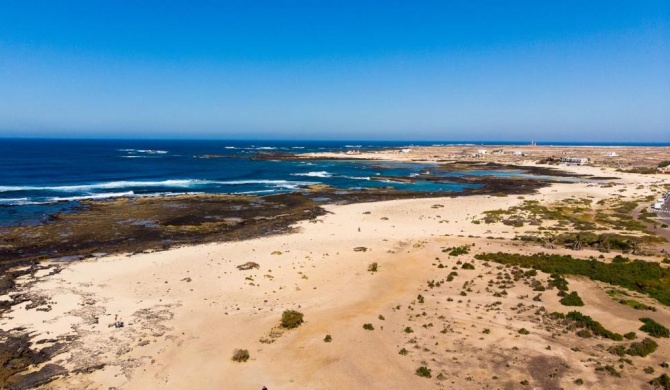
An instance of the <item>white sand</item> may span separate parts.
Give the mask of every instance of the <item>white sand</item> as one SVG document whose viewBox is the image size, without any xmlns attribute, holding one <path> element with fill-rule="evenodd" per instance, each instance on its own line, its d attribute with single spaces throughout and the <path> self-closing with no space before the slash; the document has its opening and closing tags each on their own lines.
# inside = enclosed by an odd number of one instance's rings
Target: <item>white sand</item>
<svg viewBox="0 0 670 390">
<path fill-rule="evenodd" d="M 131 256 L 120 255 L 68 264 L 60 274 L 41 278 L 30 290 L 50 296 L 52 311 L 44 312 L 17 307 L 0 321 L 3 330 L 23 326 L 30 330 L 34 341 L 68 335 L 79 335 L 70 350 L 53 361 L 71 370 L 105 363 L 105 368 L 62 378 L 48 385 L 54 388 L 195 389 L 268 389 L 479 388 L 510 383 L 513 389 L 524 377 L 532 381 L 531 366 L 516 367 L 492 366 L 497 350 L 522 348 L 521 356 L 567 360 L 572 368 L 559 384 L 569 389 L 577 376 L 595 388 L 640 383 L 633 374 L 618 380 L 596 375 L 585 354 L 575 356 L 566 341 L 555 341 L 533 321 L 520 319 L 511 309 L 519 302 L 544 306 L 550 311 L 567 311 L 548 290 L 542 303 L 516 297 L 530 291 L 521 284 L 510 291 L 502 312 L 485 310 L 483 306 L 500 300 L 483 291 L 495 272 L 480 279 L 475 277 L 486 270 L 477 261 L 477 271 L 458 270 L 459 277 L 441 292 L 426 289 L 426 280 L 444 278 L 457 260 L 471 259 L 473 254 L 449 260 L 440 248 L 475 243 L 475 251 L 511 251 L 536 252 L 544 249 L 505 240 L 486 240 L 487 236 L 511 238 L 529 228 L 471 223 L 472 218 L 487 210 L 504 209 L 523 201 L 515 197 L 473 197 L 405 200 L 326 207 L 332 214 L 299 224 L 299 233 L 238 242 L 209 244 Z M 553 185 L 525 198 L 549 202 L 570 197 L 593 197 L 594 202 L 617 195 L 647 195 L 651 184 L 665 179 L 660 176 L 623 175 L 597 168 L 577 167 L 569 169 L 586 174 L 621 176 L 616 187 L 603 188 L 582 183 Z M 571 279 L 571 288 L 578 291 L 588 304 L 580 309 L 619 333 L 637 329 L 639 312 L 614 302 L 592 281 Z M 271 344 L 259 342 L 277 326 L 284 309 L 296 309 L 305 314 L 306 323 L 294 330 L 284 331 Z M 419 292 L 427 297 L 432 326 L 413 316 L 422 310 L 407 311 Z M 230 360 L 235 348 L 248 349 L 252 358 L 244 364 Z M 665 338 L 649 364 L 670 355 L 670 345 Z M 433 379 L 424 379 L 413 373 L 421 364 L 433 368 Z M 463 283 L 472 279 L 476 286 L 466 299 L 458 294 Z M 260 270 L 240 271 L 235 267 L 248 261 L 260 263 Z M 653 316 L 670 324 L 670 314 L 664 306 Z M 520 340 L 516 331 L 520 326 L 532 330 L 532 334 Z M 124 328 L 109 327 L 116 314 L 126 323 Z M 448 266 L 443 272 L 432 265 L 439 256 Z M 406 343 L 415 336 L 426 352 Z M 379 263 L 379 272 L 371 273 L 366 269 L 371 262 Z M 457 331 L 440 333 L 446 320 Z M 403 346 L 411 351 L 407 357 L 397 353 Z M 375 331 L 363 330 L 363 323 L 372 323 Z M 439 371 L 446 373 L 447 380 L 435 379 Z M 402 331 L 407 325 L 416 331 L 412 335 Z M 482 335 L 482 327 L 491 328 L 491 335 Z M 332 335 L 332 343 L 322 342 L 326 334 Z M 369 248 L 368 252 L 354 252 L 358 246 Z M 494 375 L 509 382 L 495 382 Z"/>
</svg>

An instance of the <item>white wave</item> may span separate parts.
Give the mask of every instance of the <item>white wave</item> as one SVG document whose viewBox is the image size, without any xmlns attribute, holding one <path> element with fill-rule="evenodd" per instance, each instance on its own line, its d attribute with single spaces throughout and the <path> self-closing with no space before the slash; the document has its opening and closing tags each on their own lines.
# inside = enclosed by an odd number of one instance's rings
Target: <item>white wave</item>
<svg viewBox="0 0 670 390">
<path fill-rule="evenodd" d="M 371 180 L 371 178 L 369 177 L 350 176 L 349 176 L 342 176 L 345 178 L 353 180 Z"/>
<path fill-rule="evenodd" d="M 51 203 L 68 201 L 87 200 L 91 200 L 113 198 L 119 197 L 130 196 L 134 195 L 134 191 L 129 191 L 125 192 L 111 193 L 106 193 L 86 195 L 79 196 L 65 197 L 55 197 L 47 198 L 46 203 Z"/>
<path fill-rule="evenodd" d="M 260 150 L 274 150 L 278 148 L 274 147 L 258 147 L 255 149 Z"/>
<path fill-rule="evenodd" d="M 168 152 L 169 151 L 159 150 L 154 150 L 148 149 L 146 150 L 137 150 L 137 152 L 151 154 L 167 154 Z"/>
<path fill-rule="evenodd" d="M 67 192 L 88 191 L 102 189 L 132 188 L 139 187 L 182 187 L 187 188 L 196 185 L 204 185 L 216 182 L 206 180 L 188 179 L 182 180 L 147 181 L 116 181 L 101 183 L 81 185 L 57 186 L 0 186 L 0 192 L 21 191 L 52 191 Z"/>
<path fill-rule="evenodd" d="M 361 145 L 346 145 L 343 147 L 348 148 L 360 148 L 363 146 Z"/>
<path fill-rule="evenodd" d="M 20 201 L 25 201 L 29 199 L 25 197 L 21 198 L 10 198 L 0 199 L 0 203 L 6 203 Z"/>
<path fill-rule="evenodd" d="M 232 146 L 226 146 L 225 149 L 236 149 L 236 147 Z"/>
<path fill-rule="evenodd" d="M 31 201 L 27 198 L 23 197 L 25 198 L 10 198 L 0 199 L 0 205 L 5 205 L 9 206 L 18 205 L 25 205 L 40 204 L 40 202 L 35 202 Z"/>
<path fill-rule="evenodd" d="M 127 155 L 123 156 L 119 156 L 122 158 L 148 158 L 151 156 L 141 155 Z"/>
<path fill-rule="evenodd" d="M 263 184 L 272 185 L 276 187 L 287 188 L 297 188 L 300 186 L 320 184 L 319 182 L 298 181 L 276 180 L 238 180 L 234 181 L 220 181 L 214 183 L 225 185 L 238 185 L 259 184 Z"/>
<path fill-rule="evenodd" d="M 126 189 L 144 187 L 192 188 L 213 185 L 249 185 L 256 184 L 287 188 L 296 188 L 300 186 L 319 184 L 319 182 L 307 181 L 267 180 L 237 180 L 223 181 L 192 179 L 184 179 L 180 180 L 148 181 L 117 181 L 101 183 L 81 185 L 57 186 L 0 186 L 0 193 L 5 192 L 38 191 L 69 192 L 87 192 L 99 190 L 122 189 Z"/>
<path fill-rule="evenodd" d="M 332 174 L 326 171 L 312 171 L 314 172 L 300 173 L 295 173 L 290 175 L 294 176 L 298 176 L 315 177 L 319 177 L 323 178 L 332 177 Z"/>
<path fill-rule="evenodd" d="M 305 147 L 292 147 L 292 149 L 305 149 Z"/>
</svg>

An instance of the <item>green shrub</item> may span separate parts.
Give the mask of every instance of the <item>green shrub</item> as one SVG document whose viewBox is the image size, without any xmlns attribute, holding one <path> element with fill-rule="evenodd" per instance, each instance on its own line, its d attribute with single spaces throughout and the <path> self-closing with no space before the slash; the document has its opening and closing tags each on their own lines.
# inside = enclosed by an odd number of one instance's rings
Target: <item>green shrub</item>
<svg viewBox="0 0 670 390">
<path fill-rule="evenodd" d="M 648 383 L 655 387 L 653 388 L 659 388 L 665 390 L 670 390 L 670 376 L 669 376 L 665 373 L 660 376 L 656 378 Z"/>
<path fill-rule="evenodd" d="M 607 351 L 614 355 L 620 356 L 621 357 L 625 356 L 626 352 L 626 346 L 624 345 L 615 345 L 617 346 L 612 346 L 607 349 Z"/>
<path fill-rule="evenodd" d="M 374 328 L 372 324 L 368 323 L 367 323 L 363 325 L 363 328 L 367 330 L 371 330 L 370 331 L 374 330 Z"/>
<path fill-rule="evenodd" d="M 281 322 L 281 326 L 285 328 L 290 329 L 296 328 L 304 322 L 303 317 L 303 313 L 293 310 L 287 310 L 283 312 Z"/>
<path fill-rule="evenodd" d="M 629 306 L 637 310 L 645 310 L 656 311 L 656 308 L 652 306 L 646 305 L 642 303 L 632 299 L 621 299 L 620 298 L 619 303 Z"/>
<path fill-rule="evenodd" d="M 549 286 L 551 286 L 555 287 L 561 291 L 566 291 L 569 289 L 567 280 L 560 276 L 559 274 L 554 273 L 550 275 L 550 278 L 548 282 Z"/>
<path fill-rule="evenodd" d="M 579 386 L 583 385 L 584 382 L 583 379 L 579 378 L 575 380 L 574 383 Z"/>
<path fill-rule="evenodd" d="M 626 351 L 626 354 L 633 356 L 639 356 L 644 357 L 654 352 L 658 348 L 658 344 L 654 340 L 646 338 L 640 342 L 636 342 L 632 343 Z"/>
<path fill-rule="evenodd" d="M 248 350 L 242 349 L 235 349 L 232 358 L 233 361 L 238 362 L 246 362 L 250 357 Z"/>
<path fill-rule="evenodd" d="M 332 340 L 331 334 L 330 336 L 329 334 L 325 336 L 324 341 L 325 342 L 330 343 Z"/>
<path fill-rule="evenodd" d="M 453 247 L 447 248 L 442 250 L 442 252 L 446 253 L 450 256 L 454 256 L 454 257 L 462 255 L 468 254 L 471 248 L 467 245 L 461 245 L 463 246 Z"/>
<path fill-rule="evenodd" d="M 574 291 L 570 293 L 565 297 L 560 300 L 560 303 L 565 306 L 584 306 L 584 304 L 581 298 L 579 297 L 578 293 Z"/>
<path fill-rule="evenodd" d="M 403 348 L 399 351 L 399 354 L 404 356 L 408 354 L 408 353 L 407 349 Z"/>
<path fill-rule="evenodd" d="M 636 338 L 636 333 L 634 332 L 629 332 L 623 335 L 625 339 L 632 340 Z"/>
<path fill-rule="evenodd" d="M 419 377 L 431 378 L 432 376 L 431 371 L 432 370 L 425 366 L 420 366 L 416 371 L 416 375 L 421 376 Z"/>
<path fill-rule="evenodd" d="M 594 334 L 606 338 L 611 339 L 615 341 L 619 341 L 623 340 L 623 336 L 617 333 L 612 332 L 603 327 L 599 322 L 594 320 L 589 316 L 584 315 L 577 311 L 570 311 L 564 318 L 574 321 L 577 327 L 585 328 L 590 331 Z"/>
<path fill-rule="evenodd" d="M 473 264 L 469 263 L 464 263 L 462 266 L 463 269 L 474 270 L 475 268 L 475 266 Z"/>
<path fill-rule="evenodd" d="M 596 368 L 596 371 L 605 371 L 609 373 L 611 375 L 617 377 L 621 377 L 621 373 L 616 370 L 612 365 L 608 365 L 604 366 L 601 366 Z"/>
<path fill-rule="evenodd" d="M 376 262 L 372 262 L 368 267 L 368 271 L 371 272 L 377 272 L 378 270 L 378 263 Z"/>
<path fill-rule="evenodd" d="M 527 330 L 528 329 L 522 328 L 518 330 L 518 333 L 523 335 L 527 335 L 531 333 Z"/>
<path fill-rule="evenodd" d="M 425 300 L 425 299 L 420 293 L 417 297 L 417 301 L 421 304 L 423 304 Z"/>
<path fill-rule="evenodd" d="M 562 275 L 581 275 L 596 280 L 623 287 L 646 294 L 658 300 L 665 305 L 670 305 L 670 268 L 664 268 L 659 263 L 636 260 L 626 262 L 606 263 L 592 259 L 586 260 L 576 259 L 571 256 L 541 254 L 525 255 L 499 252 L 495 253 L 476 254 L 475 258 L 484 261 L 488 261 L 536 269 L 548 273 Z"/>
<path fill-rule="evenodd" d="M 407 326 L 404 330 L 405 333 L 409 334 L 414 332 L 412 328 L 408 326 L 408 328 Z"/>
<path fill-rule="evenodd" d="M 670 337 L 670 331 L 669 329 L 650 318 L 639 318 L 645 324 L 639 329 L 645 332 L 654 337 L 666 337 L 664 338 Z"/>
</svg>

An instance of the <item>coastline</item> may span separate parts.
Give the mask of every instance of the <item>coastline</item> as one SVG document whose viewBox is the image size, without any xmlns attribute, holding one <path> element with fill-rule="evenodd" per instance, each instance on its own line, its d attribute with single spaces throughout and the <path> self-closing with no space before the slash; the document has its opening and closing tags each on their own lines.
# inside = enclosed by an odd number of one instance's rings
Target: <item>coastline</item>
<svg viewBox="0 0 670 390">
<path fill-rule="evenodd" d="M 485 211 L 510 208 L 529 200 L 550 203 L 572 198 L 588 198 L 595 202 L 615 197 L 644 198 L 668 180 L 663 176 L 617 172 L 610 167 L 560 167 L 573 174 L 619 178 L 610 186 L 587 183 L 552 183 L 529 194 L 504 196 L 480 195 L 391 200 L 343 205 L 323 205 L 324 213 L 315 213 L 310 219 L 291 222 L 291 233 L 236 241 L 186 246 L 158 252 L 90 258 L 79 261 L 48 266 L 17 278 L 17 289 L 1 297 L 4 302 L 19 290 L 27 299 L 2 315 L 0 329 L 24 329 L 34 346 L 53 347 L 53 356 L 12 379 L 17 380 L 32 372 L 36 381 L 47 365 L 56 365 L 64 371 L 41 377 L 50 388 L 116 387 L 121 388 L 292 388 L 480 388 L 484 386 L 516 386 L 525 379 L 547 388 L 567 386 L 579 377 L 593 388 L 639 385 L 646 377 L 640 372 L 629 372 L 622 378 L 599 375 L 586 360 L 587 352 L 573 352 L 575 343 L 604 362 L 619 359 L 595 347 L 596 341 L 563 335 L 557 339 L 529 314 L 542 306 L 547 311 L 567 311 L 553 294 L 545 294 L 542 303 L 519 297 L 533 293 L 522 283 L 510 288 L 500 310 L 491 310 L 498 298 L 485 292 L 486 284 L 499 270 L 473 258 L 474 253 L 491 252 L 537 253 L 548 249 L 513 239 L 536 226 L 517 228 L 499 224 L 473 224 Z M 599 283 L 579 277 L 569 277 L 570 285 L 588 304 L 580 310 L 620 333 L 639 328 L 639 312 L 612 301 Z M 301 310 L 307 323 L 294 330 L 276 329 L 283 309 Z M 454 266 L 458 268 L 455 282 L 439 290 L 425 287 L 428 280 L 444 278 Z M 659 350 L 644 363 L 657 366 L 664 356 L 670 356 L 670 342 L 659 339 Z M 444 248 L 474 244 L 472 253 L 462 258 L 445 256 Z M 670 309 L 656 302 L 654 316 L 660 323 L 670 324 Z M 252 358 L 244 364 L 229 360 L 236 348 L 248 349 Z M 433 379 L 418 378 L 414 371 L 425 363 L 433 369 Z M 423 158 L 418 154 L 385 152 L 384 159 Z M 247 262 L 257 262 L 261 268 L 242 272 L 236 267 Z M 116 314 L 126 322 L 123 328 L 108 327 Z M 472 261 L 477 270 L 462 270 L 460 260 Z M 532 332 L 522 339 L 514 333 L 523 326 Z M 459 286 L 471 282 L 469 295 L 462 296 Z M 545 382 L 554 368 L 561 372 L 556 380 Z M 597 250 L 585 249 L 578 256 L 601 255 Z M 555 248 L 550 253 L 576 254 L 567 248 Z M 371 262 L 379 263 L 379 272 L 366 272 Z M 425 294 L 427 305 L 416 303 L 417 294 Z M 646 260 L 660 262 L 659 256 L 642 256 Z M 362 328 L 364 322 L 374 325 L 373 332 Z M 326 334 L 332 335 L 332 343 L 322 342 Z M 437 257 L 447 267 L 437 270 Z M 408 348 L 408 356 L 399 355 L 400 348 Z M 483 337 L 482 329 L 489 329 L 491 337 Z M 529 310 L 514 309 L 520 303 Z M 402 331 L 411 326 L 413 334 Z M 607 253 L 608 261 L 617 253 Z"/>
</svg>

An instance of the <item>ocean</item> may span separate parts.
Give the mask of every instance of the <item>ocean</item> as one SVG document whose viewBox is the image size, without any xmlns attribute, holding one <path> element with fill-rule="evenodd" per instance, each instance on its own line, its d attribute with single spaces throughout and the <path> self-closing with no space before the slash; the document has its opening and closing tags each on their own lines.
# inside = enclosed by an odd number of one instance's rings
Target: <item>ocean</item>
<svg viewBox="0 0 670 390">
<path fill-rule="evenodd" d="M 315 184 L 324 184 L 343 189 L 379 187 L 393 187 L 405 190 L 428 191 L 462 191 L 465 184 L 423 182 L 409 183 L 369 180 L 374 176 L 398 176 L 411 177 L 430 170 L 432 164 L 414 164 L 365 161 L 286 161 L 254 160 L 250 158 L 262 152 L 294 152 L 372 150 L 391 147 L 408 147 L 414 145 L 442 145 L 455 143 L 434 142 L 256 141 L 193 140 L 71 140 L 49 139 L 0 139 L 0 226 L 40 223 L 50 214 L 70 211 L 78 206 L 80 200 L 146 196 L 167 196 L 179 194 L 215 193 L 220 194 L 254 194 L 261 195 L 293 191 Z M 492 172 L 472 172 L 468 174 L 489 174 Z"/>
</svg>

